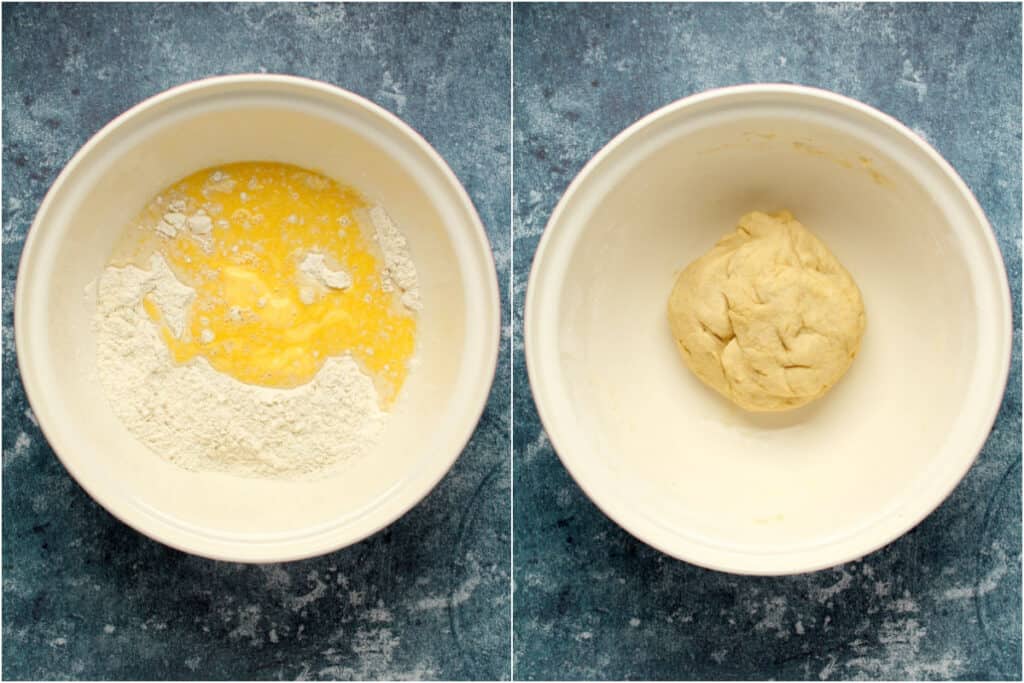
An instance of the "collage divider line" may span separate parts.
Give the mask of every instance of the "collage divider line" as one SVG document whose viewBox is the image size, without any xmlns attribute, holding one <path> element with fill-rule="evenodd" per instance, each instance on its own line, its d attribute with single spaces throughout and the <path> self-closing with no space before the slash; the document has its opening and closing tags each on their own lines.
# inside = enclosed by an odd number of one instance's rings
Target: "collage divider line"
<svg viewBox="0 0 1024 683">
<path fill-rule="evenodd" d="M 514 0 L 509 0 L 509 151 L 509 272 L 508 276 L 509 326 L 509 450 L 510 494 L 509 499 L 510 521 L 509 532 L 510 554 L 509 579 L 509 656 L 509 681 L 515 681 L 514 638 L 514 601 L 515 579 L 514 571 L 515 539 L 514 468 L 515 396 L 514 370 L 515 366 L 515 270 L 514 225 L 515 205 L 514 178 L 515 172 L 514 121 L 515 114 L 514 95 L 514 19 L 515 5 Z"/>
</svg>

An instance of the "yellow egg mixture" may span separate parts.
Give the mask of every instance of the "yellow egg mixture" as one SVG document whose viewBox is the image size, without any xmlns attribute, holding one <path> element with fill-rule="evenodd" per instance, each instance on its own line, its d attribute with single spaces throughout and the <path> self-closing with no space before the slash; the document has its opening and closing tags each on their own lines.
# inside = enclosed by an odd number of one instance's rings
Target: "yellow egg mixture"
<svg viewBox="0 0 1024 683">
<path fill-rule="evenodd" d="M 144 230 L 132 240 L 131 261 L 154 252 L 161 254 L 178 279 L 196 291 L 183 333 L 177 338 L 165 324 L 160 331 L 176 363 L 185 363 L 200 355 L 219 371 L 246 383 L 278 388 L 296 387 L 311 380 L 328 357 L 349 353 L 375 381 L 384 407 L 391 403 L 403 385 L 415 344 L 416 318 L 401 304 L 399 290 L 385 291 L 381 253 L 365 210 L 369 208 L 357 191 L 314 172 L 282 163 L 242 162 L 196 172 L 167 189 L 143 210 L 136 222 Z M 348 275 L 348 287 L 330 287 L 314 281 L 300 267 L 309 254 L 319 255 L 325 266 Z M 149 297 L 143 303 L 151 319 L 161 324 L 161 311 Z M 166 231 L 168 216 L 179 228 Z"/>
</svg>

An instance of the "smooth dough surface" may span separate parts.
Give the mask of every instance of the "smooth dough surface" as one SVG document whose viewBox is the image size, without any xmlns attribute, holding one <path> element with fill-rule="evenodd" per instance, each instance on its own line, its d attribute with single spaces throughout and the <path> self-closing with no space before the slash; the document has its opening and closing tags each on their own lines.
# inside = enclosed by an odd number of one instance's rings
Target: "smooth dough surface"
<svg viewBox="0 0 1024 683">
<path fill-rule="evenodd" d="M 751 411 L 781 411 L 801 406 L 825 394 L 846 372 L 858 352 L 865 327 L 865 312 L 861 294 L 853 279 L 824 244 L 813 235 L 786 210 L 775 214 L 753 212 L 742 216 L 736 230 L 719 240 L 712 250 L 686 267 L 677 279 L 669 299 L 668 316 L 672 333 L 686 365 L 704 382 L 741 407 Z"/>
</svg>

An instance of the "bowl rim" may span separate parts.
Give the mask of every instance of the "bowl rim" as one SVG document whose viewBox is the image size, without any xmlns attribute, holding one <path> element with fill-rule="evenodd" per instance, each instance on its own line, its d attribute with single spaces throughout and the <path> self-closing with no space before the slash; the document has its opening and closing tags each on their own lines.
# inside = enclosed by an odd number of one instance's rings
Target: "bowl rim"
<svg viewBox="0 0 1024 683">
<path fill-rule="evenodd" d="M 28 230 L 20 255 L 15 287 L 13 322 L 17 365 L 26 398 L 49 445 L 71 477 L 110 514 L 139 533 L 174 549 L 213 560 L 253 563 L 286 562 L 326 555 L 359 542 L 386 528 L 421 502 L 452 468 L 474 434 L 485 409 L 497 370 L 501 332 L 501 302 L 494 253 L 476 207 L 451 167 L 420 133 L 392 112 L 366 98 L 336 85 L 304 77 L 283 74 L 239 73 L 201 78 L 171 87 L 138 102 L 109 121 L 73 154 L 47 191 Z M 168 530 L 166 525 L 153 526 L 153 517 L 141 514 L 127 515 L 111 503 L 124 495 L 99 486 L 90 477 L 86 467 L 71 455 L 75 444 L 55 442 L 46 411 L 37 410 L 43 388 L 36 386 L 26 351 L 30 344 L 23 322 L 28 314 L 27 292 L 41 227 L 68 181 L 91 152 L 127 122 L 171 101 L 200 93 L 215 98 L 227 89 L 259 91 L 270 86 L 332 97 L 349 107 L 360 109 L 383 122 L 424 154 L 456 197 L 469 222 L 466 253 L 478 259 L 483 278 L 474 285 L 482 287 L 481 354 L 485 360 L 472 391 L 464 399 L 466 419 L 453 434 L 451 441 L 458 446 L 443 458 L 438 458 L 418 486 L 391 487 L 385 498 L 394 498 L 402 492 L 402 500 L 374 523 L 353 533 L 345 533 L 349 525 L 342 524 L 309 536 L 246 543 L 217 540 L 224 550 L 190 546 L 191 535 Z M 305 542 L 305 547 L 296 550 L 295 542 Z"/>
<path fill-rule="evenodd" d="M 576 483 L 599 510 L 634 537 L 661 552 L 680 560 L 713 570 L 745 575 L 781 576 L 824 570 L 857 559 L 886 546 L 910 531 L 946 500 L 970 469 L 987 441 L 1005 395 L 1013 349 L 1013 332 L 1010 289 L 1002 255 L 990 223 L 975 196 L 949 162 L 919 135 L 894 117 L 853 98 L 825 89 L 789 83 L 750 83 L 708 89 L 676 100 L 643 116 L 617 134 L 587 161 L 568 186 L 549 217 L 534 254 L 527 286 L 523 319 L 524 353 L 531 392 L 541 424 L 555 452 Z M 700 544 L 688 543 L 682 550 L 664 541 L 641 515 L 628 516 L 600 499 L 600 493 L 588 476 L 585 458 L 577 458 L 565 435 L 571 428 L 559 429 L 552 418 L 552 399 L 544 389 L 548 381 L 538 374 L 540 346 L 550 346 L 550 334 L 539 331 L 539 281 L 549 260 L 553 233 L 558 232 L 562 217 L 593 173 L 624 143 L 638 133 L 695 106 L 714 100 L 751 96 L 766 95 L 806 102 L 838 105 L 880 123 L 913 143 L 954 185 L 979 226 L 986 254 L 997 265 L 996 272 L 987 274 L 997 281 L 1000 296 L 997 304 L 1006 352 L 1000 357 L 996 375 L 1002 379 L 995 384 L 972 442 L 973 456 L 963 459 L 957 472 L 917 510 L 889 527 L 885 540 L 864 542 L 862 530 L 852 537 L 861 541 L 859 545 L 830 557 L 823 547 L 818 560 L 804 563 L 782 562 L 770 569 L 756 567 L 754 556 L 732 551 L 718 554 L 729 556 L 731 561 L 710 560 L 691 550 Z M 747 564 L 733 561 L 747 556 Z"/>
</svg>

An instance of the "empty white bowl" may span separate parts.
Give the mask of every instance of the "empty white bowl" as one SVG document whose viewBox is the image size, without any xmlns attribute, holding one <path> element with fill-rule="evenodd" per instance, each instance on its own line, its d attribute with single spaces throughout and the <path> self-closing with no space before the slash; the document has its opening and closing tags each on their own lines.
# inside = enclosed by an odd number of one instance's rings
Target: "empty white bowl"
<svg viewBox="0 0 1024 683">
<path fill-rule="evenodd" d="M 606 514 L 638 538 L 675 557 L 710 568 L 747 574 L 785 574 L 821 569 L 862 556 L 899 537 L 937 507 L 966 473 L 987 437 L 1001 401 L 1008 372 L 1012 333 L 1009 292 L 1000 253 L 981 208 L 957 174 L 933 149 L 897 121 L 861 103 L 828 92 L 796 86 L 750 85 L 711 91 L 681 100 L 645 117 L 616 137 L 585 166 L 555 209 L 536 253 L 525 306 L 526 358 L 535 401 L 554 448 L 579 485 Z M 785 208 L 825 241 L 861 286 L 868 315 L 862 350 L 847 375 L 822 399 L 798 410 L 777 414 L 747 414 L 705 386 L 683 365 L 665 319 L 667 300 L 677 274 L 752 210 L 776 211 Z"/>
<path fill-rule="evenodd" d="M 87 492 L 115 516 L 149 536 L 181 550 L 214 558 L 253 562 L 289 560 L 321 554 L 351 544 L 386 526 L 422 499 L 451 467 L 472 433 L 482 411 L 496 366 L 500 319 L 496 275 L 488 241 L 472 203 L 448 166 L 418 134 L 384 109 L 339 88 L 295 77 L 244 75 L 208 79 L 174 88 L 139 104 L 107 125 L 72 158 L 43 201 L 25 244 L 17 282 L 15 325 L 19 364 L 27 395 L 44 433 L 67 469 Z M 405 234 L 418 269 L 424 309 L 418 327 L 418 364 L 410 374 L 377 448 L 333 477 L 316 481 L 274 481 L 186 471 L 166 462 L 137 441 L 112 413 L 96 376 L 94 337 L 90 322 L 95 306 L 83 293 L 106 265 L 112 247 L 129 220 L 160 190 L 190 173 L 214 165 L 244 160 L 285 162 L 315 169 L 359 189 L 370 200 L 383 206 Z"/>
</svg>

